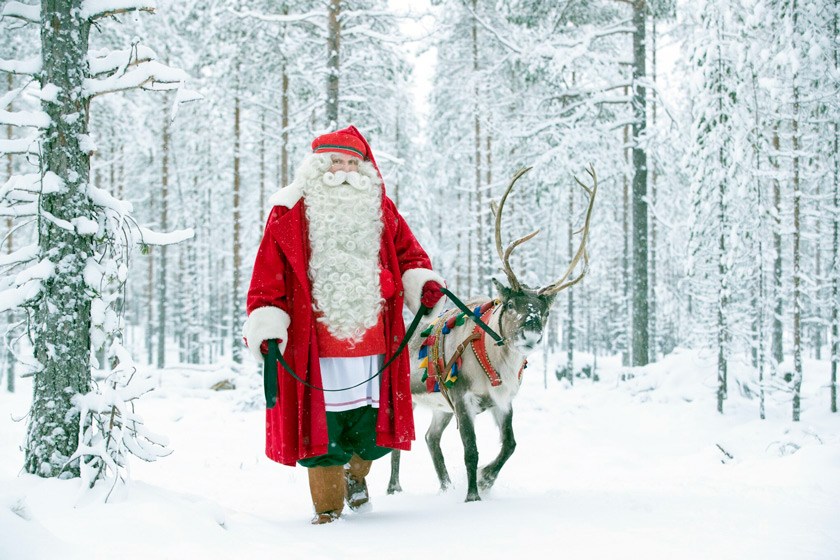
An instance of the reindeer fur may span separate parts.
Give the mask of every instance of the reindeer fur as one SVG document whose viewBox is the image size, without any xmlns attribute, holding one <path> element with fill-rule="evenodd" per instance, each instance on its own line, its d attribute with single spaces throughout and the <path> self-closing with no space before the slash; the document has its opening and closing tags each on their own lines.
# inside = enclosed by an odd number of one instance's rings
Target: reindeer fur
<svg viewBox="0 0 840 560">
<path fill-rule="evenodd" d="M 502 467 L 514 452 L 516 445 L 512 424 L 512 402 L 519 390 L 520 385 L 518 375 L 527 354 L 539 339 L 553 296 L 540 296 L 533 293 L 522 295 L 511 294 L 507 288 L 498 284 L 503 302 L 497 306 L 488 324 L 495 331 L 509 335 L 505 345 L 499 346 L 488 336 L 486 343 L 488 357 L 502 380 L 502 385 L 492 387 L 471 348 L 464 351 L 458 380 L 447 392 L 454 405 L 454 413 L 441 393 L 426 393 L 426 383 L 421 380 L 423 372 L 416 364 L 411 373 L 411 389 L 414 403 L 432 409 L 433 418 L 425 437 L 442 490 L 449 489 L 451 482 L 440 446 L 441 435 L 455 416 L 463 444 L 468 487 L 466 501 L 480 501 L 479 488 L 487 490 L 492 487 Z M 479 470 L 478 465 L 479 456 L 474 427 L 475 416 L 490 409 L 500 433 L 501 449 L 496 458 Z M 469 336 L 475 326 L 469 319 L 461 326 L 454 327 L 443 339 L 444 354 L 448 359 L 460 343 Z M 395 450 L 392 454 L 392 470 L 387 493 L 400 492 L 399 475 L 400 452 Z M 412 358 L 416 357 L 423 338 L 416 335 L 409 343 Z M 487 302 L 487 298 L 471 300 L 466 306 L 473 308 Z"/>
</svg>

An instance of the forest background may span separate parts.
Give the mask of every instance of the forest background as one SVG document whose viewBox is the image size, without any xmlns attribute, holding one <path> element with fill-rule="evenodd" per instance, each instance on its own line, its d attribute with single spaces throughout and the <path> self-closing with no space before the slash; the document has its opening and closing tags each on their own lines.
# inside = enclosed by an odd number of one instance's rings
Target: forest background
<svg viewBox="0 0 840 560">
<path fill-rule="evenodd" d="M 499 273 L 489 201 L 502 193 L 515 170 L 533 165 L 512 196 L 505 222 L 506 235 L 519 238 L 537 225 L 543 232 L 518 250 L 512 265 L 532 287 L 554 281 L 571 261 L 585 201 L 574 182 L 591 162 L 600 178 L 586 280 L 557 300 L 542 352 L 566 356 L 543 382 L 597 375 L 597 358 L 618 355 L 627 367 L 655 362 L 678 348 L 707 348 L 716 354 L 717 409 L 723 413 L 730 389 L 760 399 L 763 418 L 765 393 L 783 394 L 793 420 L 799 420 L 803 356 L 826 360 L 816 407 L 835 409 L 840 315 L 840 77 L 839 4 L 820 0 L 632 1 L 439 0 L 409 9 L 382 0 L 218 1 L 139 1 L 81 1 L 90 49 L 62 71 L 85 74 L 85 119 L 53 118 L 43 109 L 56 94 L 38 81 L 49 62 L 40 23 L 45 7 L 5 1 L 0 60 L 6 81 L 0 114 L 5 129 L 2 203 L 3 235 L 3 377 L 10 392 L 19 376 L 36 376 L 34 412 L 42 406 L 37 379 L 51 364 L 80 361 L 87 375 L 78 392 L 137 363 L 163 368 L 172 363 L 210 364 L 225 360 L 249 369 L 241 339 L 245 294 L 271 193 L 288 183 L 314 135 L 355 123 L 373 146 L 389 191 L 454 292 L 463 296 L 493 293 L 491 278 Z M 63 274 L 50 226 L 91 242 L 101 268 L 91 281 L 91 263 L 73 269 L 69 300 L 47 295 Z M 52 126 L 78 120 L 89 128 L 76 135 L 80 157 L 55 182 L 47 172 Z M 83 185 L 100 213 L 63 219 L 48 200 L 72 184 Z M 58 472 L 45 450 L 28 450 L 27 469 L 47 476 Z M 91 325 L 70 343 L 67 328 L 49 327 L 56 316 L 62 325 Z M 746 366 L 749 374 L 729 380 L 732 362 Z M 53 350 L 65 342 L 75 355 Z"/>
</svg>

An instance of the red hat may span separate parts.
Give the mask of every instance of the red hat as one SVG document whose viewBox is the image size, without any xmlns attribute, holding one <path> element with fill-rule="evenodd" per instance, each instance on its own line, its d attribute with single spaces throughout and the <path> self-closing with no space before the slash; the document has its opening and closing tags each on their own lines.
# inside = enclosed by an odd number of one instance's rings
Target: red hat
<svg viewBox="0 0 840 560">
<path fill-rule="evenodd" d="M 312 143 L 312 149 L 314 153 L 325 152 L 336 152 L 359 158 L 363 160 L 370 159 L 368 156 L 369 152 L 366 143 L 354 134 L 348 134 L 345 130 L 328 133 L 317 137 Z"/>
</svg>

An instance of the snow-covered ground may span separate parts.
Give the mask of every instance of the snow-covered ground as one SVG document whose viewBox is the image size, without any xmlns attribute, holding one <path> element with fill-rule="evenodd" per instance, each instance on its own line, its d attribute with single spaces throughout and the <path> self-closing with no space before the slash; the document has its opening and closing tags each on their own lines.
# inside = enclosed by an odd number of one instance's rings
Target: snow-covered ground
<svg viewBox="0 0 840 560">
<path fill-rule="evenodd" d="M 413 452 L 403 454 L 402 494 L 387 496 L 388 458 L 376 462 L 369 479 L 374 508 L 365 514 L 349 513 L 333 525 L 309 526 L 311 508 L 305 470 L 274 465 L 264 457 L 260 381 L 255 371 L 234 377 L 238 389 L 212 392 L 210 385 L 230 375 L 228 368 L 171 368 L 153 372 L 161 387 L 140 400 L 137 410 L 151 429 L 169 437 L 173 455 L 154 463 L 132 462 L 132 482 L 103 502 L 110 486 L 80 493 L 79 481 L 44 480 L 20 473 L 25 421 L 13 422 L 27 412 L 31 383 L 21 380 L 17 394 L 0 393 L 0 560 L 51 559 L 157 559 L 324 558 L 417 559 L 440 553 L 453 558 L 501 558 L 529 554 L 547 558 L 834 560 L 840 558 L 840 415 L 828 413 L 827 363 L 806 361 L 802 422 L 790 423 L 789 397 L 778 393 L 768 400 L 768 420 L 759 421 L 757 400 L 744 398 L 733 380 L 746 379 L 746 367 L 732 366 L 733 384 L 723 417 L 715 412 L 713 361 L 697 351 L 681 351 L 620 381 L 623 371 L 614 360 L 599 361 L 600 383 L 578 380 L 573 388 L 552 378 L 544 390 L 542 367 L 536 355 L 515 405 L 514 426 L 519 447 L 482 502 L 464 503 L 465 481 L 461 444 L 453 423 L 442 441 L 455 488 L 441 495 L 422 437 L 431 415 L 422 409 L 416 412 L 418 439 Z M 491 417 L 480 416 L 477 425 L 482 464 L 494 456 L 499 446 Z"/>
</svg>

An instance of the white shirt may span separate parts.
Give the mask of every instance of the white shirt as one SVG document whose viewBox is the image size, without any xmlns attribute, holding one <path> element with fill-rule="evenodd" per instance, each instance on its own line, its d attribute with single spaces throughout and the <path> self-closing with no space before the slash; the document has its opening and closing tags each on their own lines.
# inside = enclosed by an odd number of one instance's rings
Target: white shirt
<svg viewBox="0 0 840 560">
<path fill-rule="evenodd" d="M 363 383 L 357 387 L 341 391 L 324 391 L 326 410 L 332 412 L 346 411 L 365 406 L 379 407 L 380 383 L 379 375 L 366 383 L 363 382 L 377 373 L 384 363 L 384 354 L 358 357 L 328 358 L 319 358 L 323 388 L 328 390 L 349 387 Z"/>
</svg>

